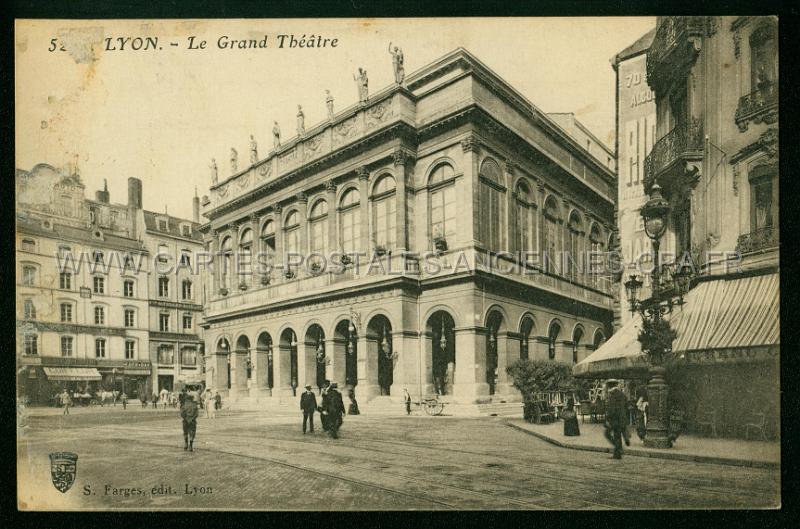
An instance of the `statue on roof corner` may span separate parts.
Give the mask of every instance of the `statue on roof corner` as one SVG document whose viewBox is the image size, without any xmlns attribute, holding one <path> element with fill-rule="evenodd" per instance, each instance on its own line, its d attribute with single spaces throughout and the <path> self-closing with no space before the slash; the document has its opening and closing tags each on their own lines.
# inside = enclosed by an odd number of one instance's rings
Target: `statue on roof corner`
<svg viewBox="0 0 800 529">
<path fill-rule="evenodd" d="M 359 96 L 359 103 L 363 104 L 367 102 L 368 96 L 368 79 L 366 70 L 359 67 L 358 70 L 358 76 L 354 75 L 353 77 L 357 84 Z"/>
<path fill-rule="evenodd" d="M 297 122 L 297 133 L 298 137 L 305 135 L 304 117 L 304 113 L 302 109 L 301 105 L 298 105 Z"/>
<path fill-rule="evenodd" d="M 402 49 L 396 46 L 392 49 L 391 41 L 389 44 L 389 52 L 392 56 L 393 60 L 394 73 L 395 77 L 395 82 L 398 84 L 402 84 L 405 75 L 404 68 L 404 58 L 403 54 Z"/>
<path fill-rule="evenodd" d="M 214 158 L 212 158 L 210 167 L 211 171 L 212 185 L 216 185 L 218 182 L 218 168 L 216 162 Z"/>
<path fill-rule="evenodd" d="M 232 174 L 234 174 L 238 172 L 238 153 L 235 148 L 231 148 L 230 155 L 230 162 Z"/>
<path fill-rule="evenodd" d="M 255 164 L 258 160 L 257 147 L 257 143 L 253 135 L 250 135 L 250 163 Z"/>
<path fill-rule="evenodd" d="M 273 134 L 273 143 L 274 149 L 276 149 L 280 148 L 280 139 L 281 133 L 279 125 L 277 121 L 274 121 L 274 125 L 272 130 Z"/>
</svg>

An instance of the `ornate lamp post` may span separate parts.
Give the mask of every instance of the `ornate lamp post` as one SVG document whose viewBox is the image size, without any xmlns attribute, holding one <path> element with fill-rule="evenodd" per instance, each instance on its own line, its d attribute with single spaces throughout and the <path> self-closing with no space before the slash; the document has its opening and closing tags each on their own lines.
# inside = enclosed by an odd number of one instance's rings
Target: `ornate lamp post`
<svg viewBox="0 0 800 529">
<path fill-rule="evenodd" d="M 633 274 L 625 283 L 631 311 L 641 313 L 643 323 L 639 338 L 643 351 L 648 358 L 650 379 L 647 386 L 649 401 L 649 409 L 646 434 L 644 442 L 645 446 L 656 448 L 668 448 L 672 446 L 672 439 L 669 433 L 669 420 L 667 406 L 668 387 L 665 380 L 664 356 L 671 351 L 676 334 L 664 316 L 672 311 L 673 306 L 683 304 L 683 296 L 689 289 L 691 269 L 687 266 L 680 266 L 668 281 L 662 281 L 660 259 L 660 240 L 666 230 L 670 206 L 667 200 L 662 197 L 660 185 L 656 184 L 652 187 L 650 199 L 641 209 L 646 233 L 652 242 L 654 253 L 653 270 L 651 274 L 651 294 L 649 298 L 640 300 L 636 296 L 644 283 Z"/>
<path fill-rule="evenodd" d="M 298 384 L 297 375 L 297 365 L 296 361 L 297 355 L 297 347 L 298 343 L 296 339 L 296 334 L 292 330 L 292 337 L 290 343 L 290 353 L 291 375 L 291 381 L 290 381 L 294 397 L 296 394 L 296 389 Z"/>
</svg>

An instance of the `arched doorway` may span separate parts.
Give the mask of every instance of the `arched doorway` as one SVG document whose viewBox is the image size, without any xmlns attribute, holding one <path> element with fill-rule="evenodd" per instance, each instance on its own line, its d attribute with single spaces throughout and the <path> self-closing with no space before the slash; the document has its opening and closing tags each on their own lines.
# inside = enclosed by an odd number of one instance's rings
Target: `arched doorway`
<svg viewBox="0 0 800 529">
<path fill-rule="evenodd" d="M 296 332 L 291 328 L 288 328 L 281 332 L 279 347 L 280 347 L 279 366 L 279 383 L 282 388 L 289 388 L 295 397 L 298 383 L 298 362 L 297 351 L 298 345 Z"/>
<path fill-rule="evenodd" d="M 444 311 L 437 311 L 432 314 L 427 322 L 427 335 L 431 337 L 431 367 L 433 376 L 434 390 L 438 395 L 452 394 L 455 371 L 455 338 L 454 331 L 455 323 L 451 315 Z"/>
<path fill-rule="evenodd" d="M 307 329 L 304 342 L 305 378 L 305 384 L 314 384 L 320 392 L 323 384 L 326 379 L 326 366 L 329 364 L 330 360 L 327 356 L 325 348 L 325 337 L 324 332 L 321 326 L 317 324 L 313 324 Z"/>
<path fill-rule="evenodd" d="M 355 326 L 348 318 L 339 322 L 335 329 L 335 333 L 336 343 L 341 344 L 344 350 L 344 355 L 345 371 L 344 375 L 345 381 L 345 386 L 352 388 L 356 386 L 358 382 L 357 364 L 358 358 L 358 339 L 357 330 Z"/>
<path fill-rule="evenodd" d="M 241 335 L 236 341 L 236 357 L 232 359 L 233 367 L 232 374 L 235 378 L 231 383 L 232 387 L 234 383 L 239 390 L 247 388 L 252 374 L 252 363 L 250 357 L 250 343 L 249 338 L 245 335 Z"/>
<path fill-rule="evenodd" d="M 375 353 L 377 354 L 377 376 L 380 395 L 389 396 L 393 382 L 393 374 L 395 357 L 392 339 L 392 327 L 390 321 L 384 315 L 376 315 L 369 323 L 367 330 L 370 344 L 374 341 L 377 345 Z M 369 362 L 368 365 L 374 365 Z"/>
<path fill-rule="evenodd" d="M 267 332 L 262 332 L 257 339 L 257 352 L 266 354 L 266 369 L 262 371 L 259 366 L 259 376 L 266 377 L 266 386 L 271 389 L 273 388 L 274 384 L 273 351 L 273 344 L 271 335 Z"/>
<path fill-rule="evenodd" d="M 535 326 L 533 318 L 526 316 L 523 319 L 520 325 L 520 333 L 521 337 L 520 342 L 520 359 L 528 359 L 530 356 L 530 349 L 531 345 L 529 342 L 530 338 L 534 331 Z"/>
<path fill-rule="evenodd" d="M 224 387 L 230 390 L 230 353 L 231 349 L 230 344 L 226 338 L 223 337 L 218 340 L 216 348 L 218 354 L 224 354 L 226 358 L 226 369 L 224 373 L 215 373 L 214 376 L 216 380 L 214 380 L 214 385 L 218 387 Z M 221 379 L 223 375 L 225 379 Z"/>
<path fill-rule="evenodd" d="M 503 336 L 503 344 L 501 345 L 498 336 L 498 332 L 505 331 L 503 315 L 497 310 L 491 310 L 487 316 L 486 323 L 487 334 L 486 337 L 486 382 L 489 387 L 489 395 L 495 395 L 498 378 L 498 362 L 500 354 L 506 355 L 505 346 L 505 336 Z"/>
</svg>

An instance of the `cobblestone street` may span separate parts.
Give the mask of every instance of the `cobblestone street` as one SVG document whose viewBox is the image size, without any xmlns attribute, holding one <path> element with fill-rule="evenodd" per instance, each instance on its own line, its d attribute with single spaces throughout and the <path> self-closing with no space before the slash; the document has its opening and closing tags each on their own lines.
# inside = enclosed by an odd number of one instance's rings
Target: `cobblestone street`
<svg viewBox="0 0 800 529">
<path fill-rule="evenodd" d="M 20 506 L 56 509 L 171 509 L 200 508 L 289 510 L 540 509 L 690 508 L 695 509 L 773 507 L 779 504 L 780 471 L 635 457 L 612 460 L 609 455 L 559 448 L 508 427 L 502 419 L 430 417 L 346 417 L 339 441 L 321 433 L 302 435 L 299 418 L 240 412 L 213 419 L 200 418 L 194 453 L 184 452 L 177 410 L 106 409 L 87 413 L 31 416 L 21 421 L 18 474 Z M 65 450 L 79 454 L 76 482 L 67 493 L 61 494 L 51 485 L 48 453 Z"/>
</svg>

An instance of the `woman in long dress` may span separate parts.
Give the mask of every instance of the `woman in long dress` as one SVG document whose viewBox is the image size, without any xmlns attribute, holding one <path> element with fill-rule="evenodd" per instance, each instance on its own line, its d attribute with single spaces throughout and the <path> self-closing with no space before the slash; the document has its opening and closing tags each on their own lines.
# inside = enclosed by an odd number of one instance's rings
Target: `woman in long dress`
<svg viewBox="0 0 800 529">
<path fill-rule="evenodd" d="M 570 397 L 567 402 L 566 408 L 561 411 L 561 417 L 564 422 L 564 436 L 579 436 L 580 434 L 579 426 L 577 418 L 577 414 L 574 409 L 574 399 Z"/>
</svg>

